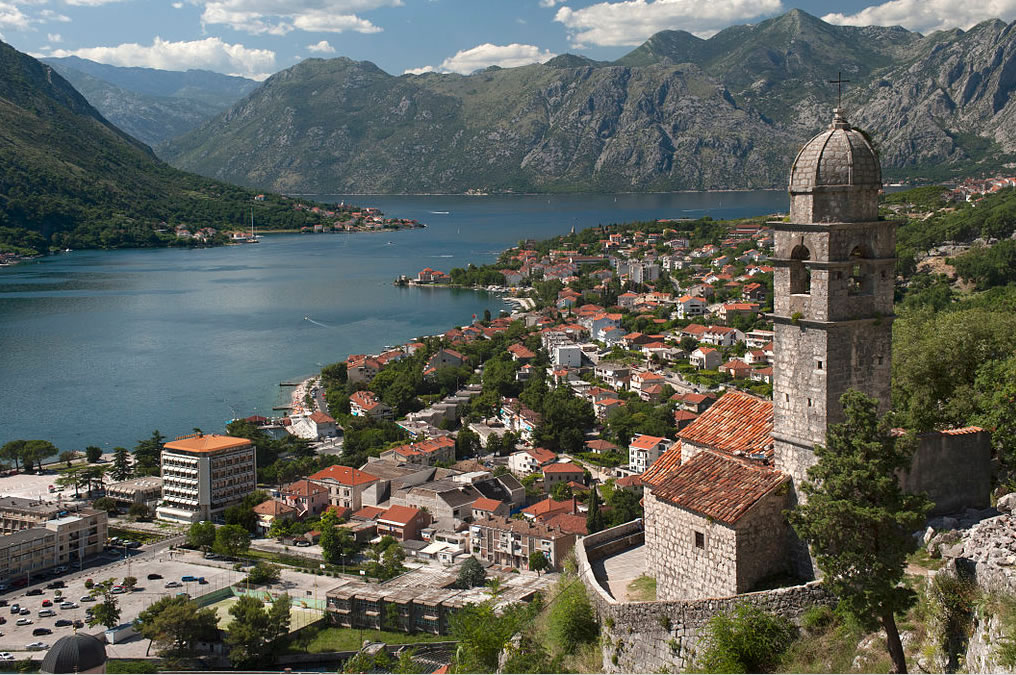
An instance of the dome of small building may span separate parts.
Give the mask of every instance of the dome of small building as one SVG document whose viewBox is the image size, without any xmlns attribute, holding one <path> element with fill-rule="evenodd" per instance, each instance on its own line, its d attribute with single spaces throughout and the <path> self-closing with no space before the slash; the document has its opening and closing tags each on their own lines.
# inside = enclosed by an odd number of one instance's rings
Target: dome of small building
<svg viewBox="0 0 1016 675">
<path fill-rule="evenodd" d="M 830 126 L 807 142 L 798 153 L 791 170 L 789 191 L 791 195 L 791 222 L 869 221 L 877 219 L 877 198 L 881 185 L 880 163 L 873 147 L 863 133 L 851 127 L 840 109 L 836 109 Z"/>
<path fill-rule="evenodd" d="M 104 672 L 107 658 L 105 647 L 102 641 L 95 637 L 81 633 L 74 634 L 62 637 L 55 642 L 43 659 L 41 666 L 41 673 L 89 673 Z"/>
</svg>

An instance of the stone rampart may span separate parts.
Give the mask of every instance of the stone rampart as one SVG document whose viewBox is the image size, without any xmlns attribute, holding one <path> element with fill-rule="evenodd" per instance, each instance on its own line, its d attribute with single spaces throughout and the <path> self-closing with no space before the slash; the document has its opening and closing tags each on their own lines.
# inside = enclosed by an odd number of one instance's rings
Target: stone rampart
<svg viewBox="0 0 1016 675">
<path fill-rule="evenodd" d="M 578 570 L 601 623 L 601 645 L 604 673 L 654 672 L 682 672 L 691 666 L 699 646 L 700 635 L 709 619 L 717 613 L 732 611 L 739 603 L 751 603 L 769 612 L 781 614 L 796 621 L 807 608 L 821 604 L 834 604 L 834 599 L 817 581 L 803 585 L 719 598 L 666 602 L 620 602 L 611 596 L 596 577 L 593 566 L 596 561 L 626 548 L 619 543 L 626 541 L 638 543 L 642 532 L 642 521 L 635 521 L 584 537 L 575 548 Z"/>
</svg>

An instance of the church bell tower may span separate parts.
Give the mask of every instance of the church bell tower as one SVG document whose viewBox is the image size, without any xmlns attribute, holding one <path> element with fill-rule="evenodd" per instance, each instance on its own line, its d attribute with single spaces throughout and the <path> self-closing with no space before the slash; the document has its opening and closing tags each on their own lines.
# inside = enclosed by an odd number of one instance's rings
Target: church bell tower
<svg viewBox="0 0 1016 675">
<path fill-rule="evenodd" d="M 774 222 L 774 341 L 775 357 L 773 399 L 775 468 L 792 476 L 797 485 L 815 460 L 814 445 L 825 444 L 827 427 L 844 419 L 839 397 L 851 388 L 878 399 L 884 412 L 890 405 L 890 359 L 895 269 L 896 223 L 878 219 L 878 198 L 881 187 L 880 162 L 866 135 L 851 127 L 838 108 L 829 127 L 804 145 L 790 170 L 790 222 Z"/>
</svg>

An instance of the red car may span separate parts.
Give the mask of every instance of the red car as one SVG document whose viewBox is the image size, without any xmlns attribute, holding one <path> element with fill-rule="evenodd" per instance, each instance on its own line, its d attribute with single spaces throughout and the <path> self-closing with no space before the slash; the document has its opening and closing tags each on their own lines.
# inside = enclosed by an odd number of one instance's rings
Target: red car
<svg viewBox="0 0 1016 675">
<path fill-rule="evenodd" d="M 47 599 L 42 601 L 42 607 L 50 607 L 54 604 L 51 600 Z"/>
</svg>

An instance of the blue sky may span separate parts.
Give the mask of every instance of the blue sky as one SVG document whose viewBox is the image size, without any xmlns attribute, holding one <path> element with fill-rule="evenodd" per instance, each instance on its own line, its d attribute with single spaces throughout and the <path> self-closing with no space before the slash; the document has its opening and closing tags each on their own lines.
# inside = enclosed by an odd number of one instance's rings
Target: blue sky
<svg viewBox="0 0 1016 675">
<path fill-rule="evenodd" d="M 957 0 L 839 0 L 800 0 L 792 4 L 784 0 L 0 0 L 0 39 L 36 56 L 77 56 L 115 65 L 134 65 L 176 70 L 198 68 L 262 79 L 305 58 L 342 56 L 371 61 L 392 74 L 430 70 L 467 73 L 490 65 L 512 66 L 541 61 L 566 52 L 607 60 L 621 56 L 661 29 L 683 29 L 705 38 L 729 25 L 756 22 L 796 7 L 834 23 L 854 25 L 900 25 L 922 33 L 954 27 L 966 28 L 987 18 L 1016 19 L 1016 0 L 962 3 Z"/>
</svg>

